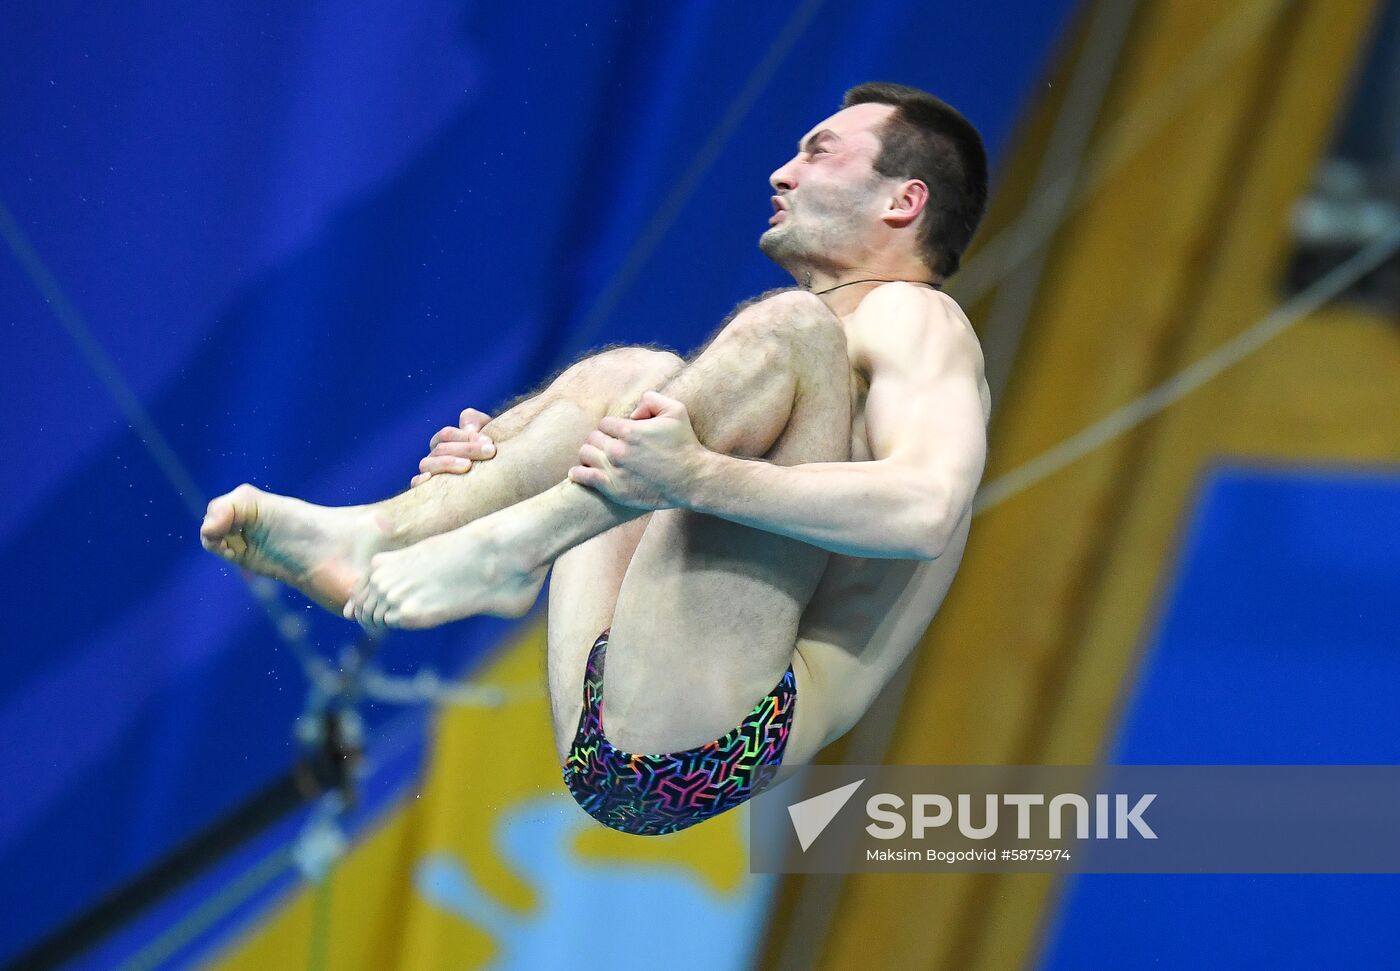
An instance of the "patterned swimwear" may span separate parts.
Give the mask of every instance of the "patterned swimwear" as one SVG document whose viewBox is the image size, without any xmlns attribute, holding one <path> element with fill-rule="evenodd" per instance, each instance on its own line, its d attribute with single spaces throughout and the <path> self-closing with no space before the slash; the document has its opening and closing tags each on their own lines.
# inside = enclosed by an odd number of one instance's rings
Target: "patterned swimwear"
<svg viewBox="0 0 1400 971">
<path fill-rule="evenodd" d="M 700 746 L 673 754 L 631 754 L 618 750 L 604 737 L 602 715 L 603 673 L 610 627 L 599 636 L 590 652 L 586 670 L 583 713 L 563 773 L 565 783 L 582 808 L 605 826 L 635 835 L 671 834 L 736 807 L 761 790 L 775 775 L 781 763 L 795 711 L 796 691 L 795 676 L 791 664 L 777 686 L 755 706 L 743 722 L 720 738 Z"/>
</svg>

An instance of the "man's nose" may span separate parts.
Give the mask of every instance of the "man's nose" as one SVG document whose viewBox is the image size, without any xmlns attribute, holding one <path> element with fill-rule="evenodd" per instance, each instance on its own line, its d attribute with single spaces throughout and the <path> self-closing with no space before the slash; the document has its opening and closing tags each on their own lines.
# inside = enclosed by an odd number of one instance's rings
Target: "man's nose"
<svg viewBox="0 0 1400 971">
<path fill-rule="evenodd" d="M 796 187 L 796 179 L 792 161 L 772 172 L 769 181 L 773 189 L 779 192 L 790 191 Z"/>
</svg>

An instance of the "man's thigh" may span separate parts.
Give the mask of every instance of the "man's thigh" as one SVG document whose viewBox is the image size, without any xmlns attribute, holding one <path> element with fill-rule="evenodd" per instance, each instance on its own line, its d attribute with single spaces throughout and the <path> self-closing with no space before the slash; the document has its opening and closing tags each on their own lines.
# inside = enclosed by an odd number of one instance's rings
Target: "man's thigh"
<svg viewBox="0 0 1400 971">
<path fill-rule="evenodd" d="M 802 686 L 811 679 L 797 648 L 799 623 L 828 561 L 828 552 L 796 540 L 680 508 L 653 512 L 624 569 L 619 589 L 615 570 L 608 576 L 608 618 L 595 614 L 585 635 L 571 635 L 571 644 L 557 653 L 570 672 L 559 680 L 576 724 L 587 652 L 603 627 L 611 627 L 602 682 L 603 733 L 621 751 L 639 754 L 672 753 L 708 743 L 738 726 L 793 666 L 798 686 L 795 720 L 787 745 L 794 762 L 812 757 L 825 735 L 818 704 L 803 705 Z M 728 439 L 745 441 L 745 452 L 781 466 L 850 460 L 849 353 L 838 321 L 823 308 L 819 319 L 805 303 L 787 300 L 773 310 L 778 317 L 751 320 L 754 340 L 721 336 L 662 390 L 692 404 L 693 419 L 733 384 L 733 373 L 763 348 L 774 351 L 750 390 L 773 381 L 772 368 L 790 367 L 780 406 L 752 417 L 777 426 L 759 431 L 727 412 Z"/>
<path fill-rule="evenodd" d="M 648 514 L 597 536 L 561 555 L 553 564 L 548 597 L 547 634 L 547 669 L 555 740 L 561 764 L 567 759 L 568 751 L 576 733 L 583 706 L 583 690 L 588 653 L 601 632 L 611 625 L 617 600 L 628 566 L 653 514 Z"/>
<path fill-rule="evenodd" d="M 804 707 L 803 683 L 812 681 L 797 648 L 800 622 L 830 559 L 827 551 L 788 537 L 685 509 L 655 511 L 628 568 L 616 602 L 602 680 L 603 731 L 619 750 L 643 754 L 670 753 L 706 744 L 740 725 L 792 667 L 798 683 L 795 722 L 787 741 L 793 761 L 809 758 L 825 735 L 820 701 L 809 693 Z M 781 351 L 770 367 L 788 366 L 799 390 L 789 392 L 777 432 L 748 435 L 749 452 L 778 467 L 850 460 L 850 366 L 845 338 L 835 318 L 804 317 L 806 305 L 786 306 L 783 317 L 770 321 L 774 334 L 754 343 L 740 341 L 727 348 L 721 339 L 705 353 L 714 355 L 711 372 L 689 368 L 669 385 L 708 402 L 715 382 L 723 389 L 726 367 L 740 365 L 756 346 L 775 346 Z"/>
<path fill-rule="evenodd" d="M 682 751 L 712 741 L 740 724 L 793 666 L 797 684 L 796 713 L 785 760 L 806 761 L 818 750 L 827 732 L 817 696 L 810 692 L 810 674 L 796 649 L 800 619 L 826 563 L 826 552 L 788 538 L 686 510 L 671 509 L 655 512 L 634 554 L 615 605 L 603 680 L 603 730 L 618 749 L 641 754 Z"/>
<path fill-rule="evenodd" d="M 603 534 L 567 552 L 556 561 L 551 576 L 548 609 L 548 672 L 555 743 L 561 764 L 566 761 L 582 714 L 584 679 L 589 652 L 600 633 L 613 625 L 620 590 L 628 569 L 652 519 L 676 512 L 668 510 L 647 515 Z M 802 651 L 803 640 L 798 638 L 790 656 L 799 700 L 783 761 L 785 765 L 806 764 L 823 748 L 830 734 L 831 720 L 821 688 Z M 753 703 L 768 689 L 763 687 L 753 699 Z M 741 710 L 746 702 L 738 700 Z"/>
</svg>

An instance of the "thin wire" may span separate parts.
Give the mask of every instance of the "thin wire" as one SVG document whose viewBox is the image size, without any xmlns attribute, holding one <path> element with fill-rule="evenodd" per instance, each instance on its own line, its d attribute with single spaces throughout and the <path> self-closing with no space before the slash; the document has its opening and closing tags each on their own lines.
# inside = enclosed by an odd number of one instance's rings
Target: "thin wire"
<svg viewBox="0 0 1400 971">
<path fill-rule="evenodd" d="M 202 493 L 163 435 L 96 339 L 80 314 L 57 283 L 5 203 L 0 198 L 0 230 L 13 254 L 49 307 L 54 316 L 77 346 L 79 352 L 100 380 L 192 515 L 202 516 L 205 504 Z"/>
<path fill-rule="evenodd" d="M 626 289 L 640 272 L 685 206 L 705 174 L 718 158 L 725 144 L 737 129 L 825 1 L 808 0 L 794 12 L 705 141 L 611 278 L 599 296 L 584 315 L 576 332 L 556 356 L 556 364 L 570 358 L 576 350 L 585 348 L 617 308 Z"/>
<path fill-rule="evenodd" d="M 400 705 L 427 704 L 472 707 L 501 708 L 510 703 L 542 697 L 547 693 L 540 685 L 507 686 L 470 683 L 461 684 L 443 677 L 430 668 L 420 668 L 409 676 L 389 676 L 376 666 L 365 668 L 359 681 L 359 689 L 365 698 L 379 702 Z"/>
<path fill-rule="evenodd" d="M 126 418 L 193 518 L 202 518 L 206 503 L 202 491 L 33 247 L 4 202 L 0 198 L 0 231 L 15 257 Z M 692 162 L 587 314 L 574 338 L 576 343 L 585 343 L 614 310 L 627 286 L 636 277 L 709 169 L 825 0 L 807 0 L 791 17 Z M 319 691 L 360 690 L 377 700 L 499 706 L 519 693 L 500 688 L 450 685 L 428 670 L 410 679 L 394 679 L 366 668 L 350 689 L 306 643 L 300 619 L 284 609 L 274 589 L 240 571 L 241 576 L 272 622 L 275 631 L 300 662 L 314 694 Z M 167 934 L 123 967 L 149 967 L 154 954 L 167 954 L 216 915 L 227 911 L 286 868 L 286 853 L 277 853 L 178 925 L 179 934 Z M 311 961 L 316 965 L 324 960 L 324 939 L 319 948 L 313 932 Z"/>
<path fill-rule="evenodd" d="M 1028 206 L 1019 219 L 975 251 L 948 288 L 959 301 L 968 305 L 978 300 L 1051 240 L 1056 230 L 1088 201 L 1101 185 L 1179 114 L 1187 102 L 1206 88 L 1231 63 L 1231 59 L 1268 27 L 1284 0 L 1263 0 L 1245 7 L 1218 28 L 1178 66 L 1174 73 L 1130 114 L 1125 115 L 1107 132 L 1084 166 L 1082 180 L 1071 190 L 1076 173 L 1071 170 L 1054 182 Z"/>
<path fill-rule="evenodd" d="M 1043 218 L 1058 223 L 1084 167 L 1095 127 L 1103 120 L 1103 109 L 1134 22 L 1138 19 L 1138 0 L 1105 0 L 1095 7 L 1053 128 L 1047 138 L 1028 197 Z M 984 335 L 985 377 L 992 400 L 999 401 L 1017 354 L 1049 255 L 1042 249 L 1004 276 L 980 329 Z"/>
<path fill-rule="evenodd" d="M 1125 405 L 981 489 L 973 503 L 974 516 L 1003 503 L 1121 435 L 1126 434 L 1260 348 L 1340 294 L 1400 250 L 1400 222 L 1383 235 L 1282 304 L 1271 313 L 1202 358 Z"/>
<path fill-rule="evenodd" d="M 423 671 L 410 678 L 394 678 L 375 670 L 366 686 L 360 683 L 359 673 L 365 659 L 373 652 L 374 638 L 368 634 L 351 650 L 349 677 L 337 673 L 306 641 L 304 620 L 283 605 L 275 582 L 238 570 L 239 576 L 267 615 L 276 633 L 298 661 L 310 685 L 308 712 L 335 696 L 353 696 L 362 689 L 372 700 L 400 704 L 424 703 L 463 706 L 499 706 L 509 701 L 510 694 L 497 689 L 452 685 L 430 670 Z M 188 470 L 36 250 L 6 204 L 0 198 L 0 232 L 13 255 L 134 431 L 191 516 L 202 517 L 207 501 Z"/>
<path fill-rule="evenodd" d="M 329 947 L 332 883 L 337 867 L 333 861 L 327 871 L 316 884 L 312 891 L 314 896 L 310 930 L 308 934 L 309 948 L 307 967 L 309 971 L 323 971 L 327 966 L 326 962 Z"/>
<path fill-rule="evenodd" d="M 117 971 L 149 971 L 164 964 L 181 948 L 291 869 L 293 865 L 290 847 L 284 846 L 270 852 L 267 856 L 213 894 L 193 911 L 117 967 Z"/>
<path fill-rule="evenodd" d="M 1092 152 L 1069 203 L 1053 213 L 1045 196 L 1028 206 L 1019 219 L 973 253 L 950 287 L 959 301 L 971 305 L 1051 239 L 1061 223 L 1079 210 L 1097 188 L 1181 112 L 1190 100 L 1213 81 L 1245 46 L 1264 32 L 1286 0 L 1261 0 L 1230 17 L 1187 55 L 1165 82 L 1147 94 L 1139 105 L 1106 132 L 1101 147 Z M 985 486 L 974 500 L 975 515 L 1011 498 L 1007 488 L 1034 471 L 1024 466 Z M 856 737 L 865 747 L 865 761 L 885 761 L 892 738 L 892 729 L 879 738 L 864 730 Z M 933 595 L 931 575 L 913 595 L 924 599 Z M 1044 463 L 1045 455 L 1026 463 Z M 905 662 L 912 665 L 915 654 Z"/>
<path fill-rule="evenodd" d="M 205 501 L 200 489 L 35 250 L 7 206 L 0 199 L 0 231 L 21 266 L 133 428 L 192 516 L 202 516 Z M 615 308 L 624 291 L 654 250 L 728 140 L 817 12 L 824 0 L 809 0 L 794 13 L 678 183 L 582 321 L 574 343 L 585 343 Z M 1278 6 L 1278 0 L 1265 0 L 1234 17 L 1202 45 L 1163 88 L 1167 92 L 1119 123 L 1105 150 L 1096 153 L 1074 202 L 1081 202 L 1180 109 L 1182 103 L 1215 76 L 1227 55 L 1240 47 L 1268 21 L 1261 14 Z M 1049 220 L 1039 219 L 1034 204 L 1020 221 L 984 246 L 959 277 L 956 295 L 966 303 L 976 299 L 1045 243 L 1075 206 L 1067 206 Z M 241 574 L 287 647 L 295 654 L 311 682 L 323 684 L 333 677 L 327 665 L 306 645 L 300 619 L 284 609 L 273 588 Z M 994 267 L 979 279 L 974 271 L 987 263 Z"/>
<path fill-rule="evenodd" d="M 202 518 L 206 500 L 194 479 L 93 333 L 85 319 L 60 286 L 2 198 L 0 202 L 0 235 L 56 319 L 73 341 L 83 359 L 94 372 L 192 517 Z M 276 633 L 300 663 L 310 681 L 324 684 L 330 669 L 306 642 L 303 621 L 281 603 L 274 584 L 239 571 L 241 577 L 267 614 Z"/>
<path fill-rule="evenodd" d="M 874 278 L 867 278 L 847 282 L 819 291 L 812 291 L 814 296 L 821 296 L 842 288 L 868 282 L 886 283 L 893 282 L 904 282 L 928 286 L 935 290 L 942 290 L 941 284 L 928 281 Z"/>
</svg>

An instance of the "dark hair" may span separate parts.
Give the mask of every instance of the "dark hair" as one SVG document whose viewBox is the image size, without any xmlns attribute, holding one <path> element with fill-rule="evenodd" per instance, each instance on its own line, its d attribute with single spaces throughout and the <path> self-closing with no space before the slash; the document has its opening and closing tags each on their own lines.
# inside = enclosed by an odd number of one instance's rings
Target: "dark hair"
<svg viewBox="0 0 1400 971">
<path fill-rule="evenodd" d="M 987 160 L 980 134 L 962 114 L 940 99 L 924 91 L 899 84 L 874 82 L 859 85 L 846 92 L 841 108 L 866 103 L 888 104 L 897 109 L 880 129 L 881 150 L 873 166 L 880 175 L 890 178 L 922 180 L 931 191 L 918 236 L 922 259 L 932 270 L 945 278 L 954 274 L 985 210 L 987 194 Z"/>
</svg>

